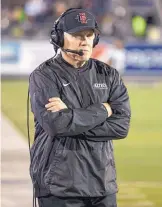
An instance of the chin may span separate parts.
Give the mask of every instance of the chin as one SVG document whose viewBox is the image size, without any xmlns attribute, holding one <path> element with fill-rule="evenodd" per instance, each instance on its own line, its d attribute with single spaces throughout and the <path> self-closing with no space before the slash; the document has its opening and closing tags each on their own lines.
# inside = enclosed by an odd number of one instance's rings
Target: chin
<svg viewBox="0 0 162 207">
<path fill-rule="evenodd" d="M 79 58 L 84 61 L 88 61 L 89 60 L 91 56 L 89 55 L 84 54 L 84 55 Z"/>
</svg>

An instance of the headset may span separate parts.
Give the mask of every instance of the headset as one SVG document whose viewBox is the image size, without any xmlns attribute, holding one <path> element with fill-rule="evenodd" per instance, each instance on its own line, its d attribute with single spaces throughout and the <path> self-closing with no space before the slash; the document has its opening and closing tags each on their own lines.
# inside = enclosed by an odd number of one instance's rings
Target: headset
<svg viewBox="0 0 162 207">
<path fill-rule="evenodd" d="M 51 36 L 50 41 L 50 43 L 53 44 L 55 52 L 57 53 L 58 48 L 63 48 L 64 44 L 64 32 L 60 29 L 58 27 L 59 23 L 60 25 L 63 19 L 63 17 L 76 10 L 83 9 L 81 8 L 71 8 L 67 10 L 55 21 L 51 31 L 50 38 Z M 95 37 L 93 43 L 93 49 L 98 43 L 100 38 L 100 34 L 98 33 L 94 35 L 96 36 Z M 99 29 L 97 22 L 96 20 L 95 23 L 95 27 L 98 31 Z M 83 55 L 83 51 L 79 51 L 78 54 L 82 56 Z M 72 52 L 72 50 L 66 51 L 65 49 L 65 52 Z M 89 11 L 85 10 L 87 12 L 92 15 Z M 75 50 L 73 53 L 77 53 Z"/>
</svg>

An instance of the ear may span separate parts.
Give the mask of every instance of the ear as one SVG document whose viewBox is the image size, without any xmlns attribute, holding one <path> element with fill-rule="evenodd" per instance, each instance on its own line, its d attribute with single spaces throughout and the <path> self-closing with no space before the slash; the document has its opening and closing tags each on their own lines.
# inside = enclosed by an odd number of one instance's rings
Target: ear
<svg viewBox="0 0 162 207">
<path fill-rule="evenodd" d="M 64 41 L 69 41 L 70 38 L 71 40 L 72 35 L 68 33 L 64 32 L 64 36 L 63 34 L 64 38 Z"/>
<path fill-rule="evenodd" d="M 65 32 L 62 34 L 64 34 L 63 37 L 63 44 L 64 42 L 63 48 L 65 46 L 66 48 L 68 40 L 68 36 L 69 34 Z"/>
</svg>

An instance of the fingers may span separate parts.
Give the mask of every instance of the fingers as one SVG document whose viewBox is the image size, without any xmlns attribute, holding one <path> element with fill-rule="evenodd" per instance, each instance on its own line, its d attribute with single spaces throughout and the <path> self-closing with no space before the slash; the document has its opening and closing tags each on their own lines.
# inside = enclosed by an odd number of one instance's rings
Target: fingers
<svg viewBox="0 0 162 207">
<path fill-rule="evenodd" d="M 54 106 L 53 106 L 47 109 L 47 111 L 50 111 L 55 112 L 59 111 L 63 109 L 64 109 L 68 108 L 64 105 L 56 105 Z"/>
<path fill-rule="evenodd" d="M 49 99 L 49 103 L 44 106 L 47 108 L 48 108 L 57 104 L 59 104 L 63 103 L 61 99 L 57 97 L 54 97 Z"/>
<path fill-rule="evenodd" d="M 46 104 L 45 107 L 48 111 L 56 112 L 62 110 L 62 109 L 66 109 L 67 107 L 64 102 L 61 102 L 63 101 L 59 98 L 57 97 L 53 97 L 49 99 L 49 103 Z"/>
<path fill-rule="evenodd" d="M 60 101 L 62 100 L 58 97 L 53 97 L 49 99 L 49 102 L 56 101 Z"/>
<path fill-rule="evenodd" d="M 60 106 L 56 105 L 54 106 L 52 106 L 46 109 L 49 111 L 51 111 L 56 108 L 62 108 Z"/>
<path fill-rule="evenodd" d="M 61 110 L 65 108 L 58 107 L 60 106 L 54 107 L 55 106 L 48 108 L 47 111 L 49 111 L 56 112 Z"/>
<path fill-rule="evenodd" d="M 61 103 L 58 101 L 54 101 L 52 102 L 51 102 L 45 105 L 46 108 L 49 108 L 50 107 L 59 105 Z"/>
</svg>

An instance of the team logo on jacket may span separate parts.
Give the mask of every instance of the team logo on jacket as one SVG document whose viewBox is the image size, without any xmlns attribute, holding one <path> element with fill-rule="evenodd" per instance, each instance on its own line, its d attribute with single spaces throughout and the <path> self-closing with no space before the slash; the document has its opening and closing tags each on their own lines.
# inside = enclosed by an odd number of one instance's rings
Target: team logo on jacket
<svg viewBox="0 0 162 207">
<path fill-rule="evenodd" d="M 108 89 L 107 84 L 105 83 L 95 83 L 93 86 L 93 88 L 98 89 Z"/>
</svg>

